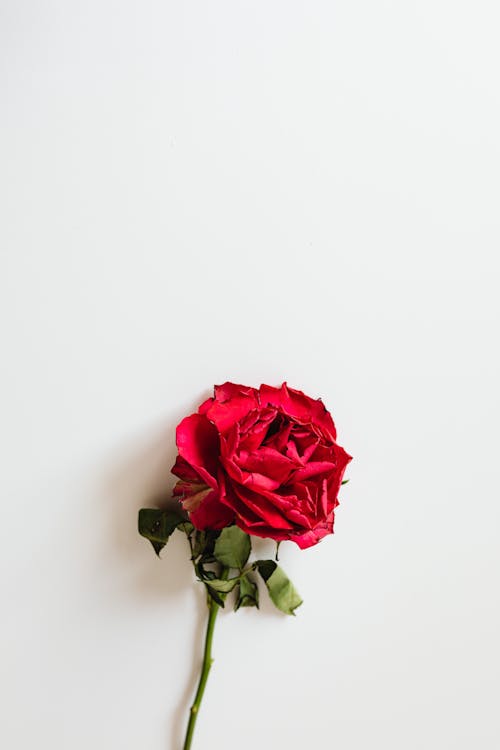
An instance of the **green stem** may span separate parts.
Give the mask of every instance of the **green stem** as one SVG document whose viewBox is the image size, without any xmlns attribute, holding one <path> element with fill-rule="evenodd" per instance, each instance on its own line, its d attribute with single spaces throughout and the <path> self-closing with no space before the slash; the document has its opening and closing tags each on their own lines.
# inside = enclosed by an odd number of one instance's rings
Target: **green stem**
<svg viewBox="0 0 500 750">
<path fill-rule="evenodd" d="M 214 600 L 210 600 L 209 605 L 209 613 L 206 634 L 202 668 L 195 698 L 190 710 L 190 714 L 183 750 L 190 750 L 197 718 L 211 666 L 213 662 L 212 655 L 211 657 L 213 635 L 216 618 L 220 607 Z"/>
</svg>

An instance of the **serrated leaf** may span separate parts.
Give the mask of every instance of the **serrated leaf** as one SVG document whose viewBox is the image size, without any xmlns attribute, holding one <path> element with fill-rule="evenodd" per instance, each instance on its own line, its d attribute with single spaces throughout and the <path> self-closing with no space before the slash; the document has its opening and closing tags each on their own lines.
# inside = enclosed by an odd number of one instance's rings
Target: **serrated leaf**
<svg viewBox="0 0 500 750">
<path fill-rule="evenodd" d="M 281 568 L 272 560 L 256 561 L 257 568 L 266 585 L 271 599 L 277 608 L 286 614 L 293 615 L 296 608 L 302 604 L 302 600 L 292 583 Z"/>
<path fill-rule="evenodd" d="M 230 526 L 223 529 L 220 534 L 215 543 L 214 550 L 214 556 L 221 564 L 228 568 L 235 568 L 242 569 L 248 559 L 251 549 L 250 537 L 236 526 Z"/>
<path fill-rule="evenodd" d="M 247 575 L 240 578 L 239 594 L 235 606 L 235 610 L 237 610 L 241 607 L 245 607 L 254 606 L 259 607 L 259 595 L 258 588 L 254 580 Z"/>
<path fill-rule="evenodd" d="M 210 588 L 220 593 L 228 593 L 232 591 L 239 580 L 239 576 L 231 579 L 226 580 L 220 579 L 214 579 L 210 580 L 207 584 Z"/>
<path fill-rule="evenodd" d="M 173 532 L 180 524 L 184 523 L 185 519 L 173 510 L 148 509 L 140 509 L 138 516 L 138 530 L 141 535 L 150 541 L 158 557 L 160 552 L 166 544 L 170 536 Z"/>
</svg>

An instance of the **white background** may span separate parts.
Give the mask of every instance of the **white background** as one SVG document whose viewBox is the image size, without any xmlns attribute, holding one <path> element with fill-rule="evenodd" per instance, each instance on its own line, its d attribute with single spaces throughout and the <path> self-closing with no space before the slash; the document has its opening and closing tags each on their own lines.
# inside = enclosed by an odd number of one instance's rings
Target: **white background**
<svg viewBox="0 0 500 750">
<path fill-rule="evenodd" d="M 278 615 L 265 602 L 261 611 L 223 612 L 215 635 L 215 661 L 192 750 L 335 748 L 339 750 L 499 750 L 499 701 L 498 285 L 500 144 L 498 3 L 484 1 L 245 1 L 3 0 L 0 4 L 1 106 L 1 297 L 2 573 L 0 743 L 6 750 L 179 750 L 200 656 L 204 603 L 179 533 L 159 560 L 136 532 L 136 509 L 171 491 L 175 425 L 222 381 L 288 383 L 324 399 L 338 424 L 339 440 L 353 456 L 334 535 L 308 551 L 283 544 L 282 563 L 306 601 L 294 619 Z"/>
</svg>

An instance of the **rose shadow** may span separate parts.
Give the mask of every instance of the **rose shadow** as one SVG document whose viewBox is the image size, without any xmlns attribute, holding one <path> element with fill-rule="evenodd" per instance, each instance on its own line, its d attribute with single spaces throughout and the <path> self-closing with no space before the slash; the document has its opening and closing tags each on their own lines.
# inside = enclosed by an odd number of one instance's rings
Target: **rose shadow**
<svg viewBox="0 0 500 750">
<path fill-rule="evenodd" d="M 137 533 L 137 515 L 140 507 L 163 507 L 171 502 L 171 491 L 176 480 L 170 470 L 176 458 L 175 427 L 189 410 L 183 409 L 182 413 L 177 414 L 162 425 L 118 450 L 104 474 L 104 494 L 109 514 L 109 532 L 106 536 L 106 554 L 112 553 L 128 592 L 139 599 L 173 599 L 189 588 L 197 598 L 199 615 L 191 636 L 194 640 L 191 665 L 177 707 L 167 720 L 172 748 L 181 747 L 188 719 L 189 706 L 194 695 L 201 667 L 207 616 L 204 592 L 195 579 L 186 542 L 181 533 L 174 533 L 162 555 L 168 555 L 169 566 L 159 564 L 149 543 Z M 278 617 L 282 616 L 269 602 L 264 586 L 259 583 L 261 601 L 259 617 L 265 616 Z M 274 557 L 274 545 L 268 540 L 254 540 L 254 556 Z M 255 615 L 251 610 L 240 610 L 235 616 L 244 617 Z M 219 615 L 223 617 L 233 611 L 230 602 Z M 176 571 L 170 576 L 167 571 Z"/>
<path fill-rule="evenodd" d="M 108 472 L 105 491 L 110 513 L 110 530 L 107 541 L 111 541 L 114 556 L 120 558 L 120 564 L 127 574 L 126 579 L 128 590 L 132 579 L 135 595 L 141 597 L 176 596 L 188 583 L 189 570 L 180 562 L 186 551 L 177 539 L 171 538 L 168 548 L 170 564 L 167 568 L 155 559 L 154 551 L 138 533 L 137 526 L 138 511 L 142 507 L 152 507 L 165 506 L 169 501 L 175 479 L 169 472 L 175 458 L 175 445 L 172 439 L 172 427 L 164 428 L 150 434 L 119 451 L 119 459 L 113 461 L 112 469 Z M 175 575 L 168 575 L 168 570 L 175 570 Z"/>
<path fill-rule="evenodd" d="M 202 658 L 203 638 L 206 621 L 206 609 L 202 592 L 196 590 L 193 570 L 189 560 L 189 548 L 183 534 L 175 532 L 160 557 L 168 556 L 168 566 L 157 559 L 150 543 L 139 535 L 137 528 L 138 510 L 143 507 L 164 507 L 172 502 L 172 489 L 176 479 L 171 473 L 177 452 L 175 444 L 175 427 L 188 411 L 189 407 L 158 427 L 149 431 L 141 437 L 133 439 L 117 450 L 105 464 L 98 494 L 100 514 L 105 509 L 108 517 L 102 558 L 96 566 L 100 576 L 112 567 L 119 572 L 120 594 L 137 598 L 139 607 L 141 601 L 155 599 L 171 601 L 188 590 L 194 590 L 193 595 L 197 597 L 199 614 L 193 633 L 193 657 L 177 707 L 171 716 L 167 718 L 172 747 L 181 747 L 183 735 L 187 724 L 190 701 L 194 693 Z"/>
</svg>

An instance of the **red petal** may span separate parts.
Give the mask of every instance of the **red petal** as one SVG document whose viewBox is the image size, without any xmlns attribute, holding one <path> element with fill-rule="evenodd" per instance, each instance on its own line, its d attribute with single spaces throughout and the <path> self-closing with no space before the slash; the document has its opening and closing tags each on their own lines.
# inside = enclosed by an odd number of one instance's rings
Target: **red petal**
<svg viewBox="0 0 500 750">
<path fill-rule="evenodd" d="M 215 387 L 215 397 L 209 405 L 203 403 L 204 413 L 208 419 L 214 423 L 220 433 L 225 433 L 234 425 L 241 420 L 259 405 L 258 398 L 258 393 L 255 389 L 230 383 L 225 383 L 224 385 Z"/>
<path fill-rule="evenodd" d="M 258 449 L 261 445 L 278 411 L 274 408 L 264 409 L 259 412 L 255 410 L 242 420 L 240 424 L 241 434 L 241 447 L 249 451 Z"/>
<path fill-rule="evenodd" d="M 327 535 L 333 534 L 333 514 L 330 520 L 311 530 L 301 533 L 293 535 L 290 535 L 289 539 L 297 544 L 301 549 L 305 549 L 316 544 Z"/>
<path fill-rule="evenodd" d="M 256 536 L 260 538 L 266 538 L 278 541 L 285 541 L 291 539 L 288 531 L 280 531 L 264 525 L 255 526 L 247 525 L 243 518 L 237 516 L 235 522 L 240 529 L 253 536 Z"/>
<path fill-rule="evenodd" d="M 280 407 L 284 413 L 295 418 L 299 421 L 305 423 L 311 423 L 319 425 L 324 433 L 334 441 L 336 434 L 335 426 L 331 416 L 320 399 L 314 400 L 307 396 L 301 391 L 289 388 L 285 382 L 279 389 L 264 384 L 259 388 L 260 400 L 263 405 L 270 404 Z"/>
<path fill-rule="evenodd" d="M 335 444 L 335 449 L 336 469 L 328 478 L 328 488 L 330 503 L 332 498 L 336 499 L 338 493 L 340 489 L 345 470 L 348 464 L 353 459 L 340 445 Z"/>
<path fill-rule="evenodd" d="M 273 529 L 278 530 L 294 530 L 294 525 L 278 508 L 274 503 L 264 496 L 245 487 L 234 485 L 233 490 L 243 506 L 247 508 L 253 513 L 257 520 L 252 523 L 258 523 L 260 522 Z"/>
<path fill-rule="evenodd" d="M 266 476 L 278 482 L 278 485 L 285 483 L 290 476 L 291 472 L 297 467 L 297 463 L 291 460 L 277 451 L 276 449 L 265 446 L 255 451 L 251 452 L 242 450 L 237 455 L 236 460 L 240 468 L 251 473 L 256 472 Z"/>
<path fill-rule="evenodd" d="M 214 386 L 215 399 L 222 402 L 240 396 L 248 396 L 257 397 L 257 390 L 251 387 L 232 383 L 228 381 L 223 384 Z"/>
<path fill-rule="evenodd" d="M 193 468 L 185 459 L 178 455 L 176 458 L 175 464 L 171 470 L 171 472 L 182 480 L 186 482 L 192 482 L 196 483 L 201 480 L 200 476 Z"/>
<path fill-rule="evenodd" d="M 176 431 L 176 440 L 181 458 L 185 460 L 210 487 L 217 488 L 216 478 L 219 450 L 219 437 L 215 428 L 204 415 L 194 414 L 182 420 Z"/>
<path fill-rule="evenodd" d="M 323 461 L 321 462 L 310 462 L 304 467 L 297 470 L 293 475 L 292 481 L 295 482 L 301 481 L 321 474 L 330 474 L 335 470 L 336 464 L 331 462 Z"/>
<path fill-rule="evenodd" d="M 231 481 L 226 478 L 221 471 L 219 475 L 220 497 L 221 501 L 229 507 L 236 515 L 236 520 L 240 519 L 247 526 L 252 528 L 257 525 L 263 525 L 264 521 L 257 515 L 246 505 L 239 498 L 234 491 Z"/>
<path fill-rule="evenodd" d="M 226 505 L 220 502 L 218 491 L 213 491 L 205 497 L 197 509 L 193 511 L 189 514 L 189 518 L 195 527 L 200 530 L 209 529 L 219 529 L 229 525 L 234 521 L 234 512 Z"/>
<path fill-rule="evenodd" d="M 228 459 L 222 456 L 221 462 L 229 477 L 237 483 L 244 486 L 254 487 L 260 489 L 273 490 L 277 489 L 281 486 L 281 482 L 265 476 L 256 472 L 250 472 L 240 469 L 234 459 Z"/>
</svg>

